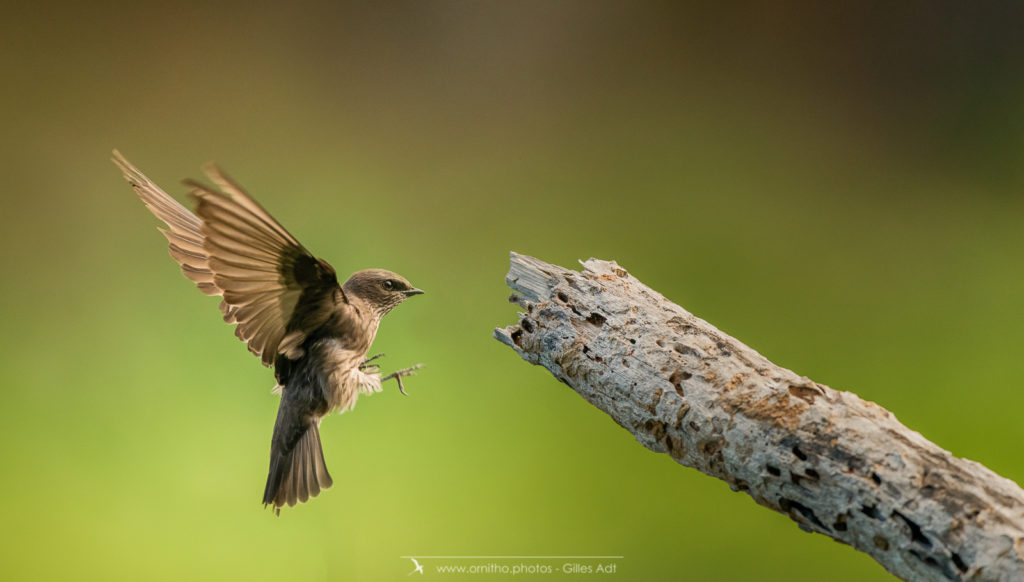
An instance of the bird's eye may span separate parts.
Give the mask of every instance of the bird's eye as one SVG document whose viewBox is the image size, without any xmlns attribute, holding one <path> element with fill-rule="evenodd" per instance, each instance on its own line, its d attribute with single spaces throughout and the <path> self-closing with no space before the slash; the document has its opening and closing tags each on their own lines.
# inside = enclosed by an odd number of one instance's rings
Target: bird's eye
<svg viewBox="0 0 1024 582">
<path fill-rule="evenodd" d="M 396 283 L 392 280 L 388 279 L 382 282 L 382 286 L 384 289 L 389 291 L 394 289 Z"/>
</svg>

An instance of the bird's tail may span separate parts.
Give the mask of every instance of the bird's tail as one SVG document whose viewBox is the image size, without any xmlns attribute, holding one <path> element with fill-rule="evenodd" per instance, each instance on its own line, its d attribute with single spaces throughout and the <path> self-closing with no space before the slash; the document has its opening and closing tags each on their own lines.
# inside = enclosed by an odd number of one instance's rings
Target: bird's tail
<svg viewBox="0 0 1024 582">
<path fill-rule="evenodd" d="M 306 502 L 309 498 L 317 496 L 322 489 L 329 488 L 333 482 L 326 467 L 317 424 L 312 422 L 290 452 L 276 450 L 272 452 L 271 462 L 263 500 L 264 505 L 273 505 L 277 514 L 286 503 L 290 507 L 299 502 Z"/>
</svg>

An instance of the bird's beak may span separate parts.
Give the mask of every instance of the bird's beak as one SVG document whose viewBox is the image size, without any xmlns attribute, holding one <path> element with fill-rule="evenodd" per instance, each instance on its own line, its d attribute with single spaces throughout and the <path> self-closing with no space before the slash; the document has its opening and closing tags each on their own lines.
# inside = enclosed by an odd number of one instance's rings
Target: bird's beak
<svg viewBox="0 0 1024 582">
<path fill-rule="evenodd" d="M 424 291 L 417 288 L 411 288 L 409 289 L 404 291 L 405 295 L 408 297 L 415 295 L 423 294 L 425 292 Z"/>
</svg>

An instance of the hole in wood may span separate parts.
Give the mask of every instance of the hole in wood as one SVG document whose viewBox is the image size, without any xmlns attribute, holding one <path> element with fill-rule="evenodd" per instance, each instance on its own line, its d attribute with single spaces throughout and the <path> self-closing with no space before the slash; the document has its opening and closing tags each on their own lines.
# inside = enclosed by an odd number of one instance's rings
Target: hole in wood
<svg viewBox="0 0 1024 582">
<path fill-rule="evenodd" d="M 669 382 L 674 386 L 675 390 L 679 396 L 684 396 L 684 390 L 683 392 L 682 382 L 691 378 L 693 374 L 677 369 L 669 376 Z"/>
<path fill-rule="evenodd" d="M 688 346 L 681 344 L 675 344 L 673 347 L 674 351 L 683 355 L 688 355 L 696 357 L 699 357 L 699 353 L 694 349 Z"/>
<path fill-rule="evenodd" d="M 930 567 L 939 571 L 944 578 L 952 580 L 954 576 L 953 572 L 949 569 L 948 564 L 940 564 L 938 560 L 933 556 L 924 554 L 912 548 L 909 553 Z"/>
<path fill-rule="evenodd" d="M 883 519 L 877 510 L 876 506 L 872 505 L 862 505 L 860 511 L 864 514 L 870 518 L 880 520 Z"/>
<path fill-rule="evenodd" d="M 848 514 L 840 514 L 836 519 L 833 525 L 834 530 L 842 532 L 847 531 L 848 527 L 846 522 L 847 520 Z"/>
<path fill-rule="evenodd" d="M 925 547 L 930 548 L 932 544 L 923 533 L 919 525 L 898 511 L 894 511 L 891 517 L 900 517 L 907 525 L 911 532 L 911 540 L 916 543 L 923 545 Z"/>
<path fill-rule="evenodd" d="M 819 520 L 812 509 L 794 500 L 783 498 L 779 502 L 780 508 L 787 512 L 794 510 L 804 517 L 808 521 L 822 529 L 829 531 L 831 530 Z"/>
<path fill-rule="evenodd" d="M 968 567 L 957 553 L 951 553 L 951 558 L 954 564 L 961 573 L 967 573 Z"/>
</svg>

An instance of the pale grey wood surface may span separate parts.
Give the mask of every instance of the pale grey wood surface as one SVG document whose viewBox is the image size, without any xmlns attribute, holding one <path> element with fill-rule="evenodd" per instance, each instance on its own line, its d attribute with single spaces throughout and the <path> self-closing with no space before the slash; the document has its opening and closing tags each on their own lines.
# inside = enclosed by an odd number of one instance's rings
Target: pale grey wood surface
<svg viewBox="0 0 1024 582">
<path fill-rule="evenodd" d="M 973 461 L 957 458 L 899 422 L 890 412 L 849 392 L 835 390 L 773 364 L 758 353 L 653 291 L 613 262 L 589 259 L 580 273 L 513 253 L 507 283 L 515 292 L 511 299 L 523 308 L 518 325 L 495 329 L 495 337 L 515 350 L 529 363 L 541 365 L 635 436 L 646 447 L 728 483 L 733 490 L 745 492 L 759 504 L 790 516 L 803 530 L 822 533 L 866 553 L 903 580 L 961 580 L 1024 581 L 1024 489 Z M 957 411 L 949 410 L 951 423 Z"/>
</svg>

